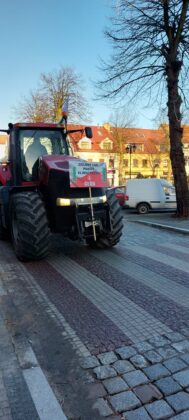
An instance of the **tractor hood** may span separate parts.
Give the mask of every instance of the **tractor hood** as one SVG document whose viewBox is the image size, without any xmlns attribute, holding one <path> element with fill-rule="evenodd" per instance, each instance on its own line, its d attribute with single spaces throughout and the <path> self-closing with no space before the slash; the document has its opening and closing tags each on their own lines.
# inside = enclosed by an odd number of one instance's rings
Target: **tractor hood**
<svg viewBox="0 0 189 420">
<path fill-rule="evenodd" d="M 40 158 L 39 177 L 39 184 L 42 190 L 47 191 L 50 196 L 59 197 L 72 198 L 85 197 L 89 197 L 89 188 L 80 188 L 70 187 L 69 162 L 74 160 L 82 163 L 86 161 L 70 156 L 50 155 L 45 155 Z M 94 197 L 100 196 L 104 196 L 105 192 L 104 188 L 92 187 Z"/>
<path fill-rule="evenodd" d="M 42 157 L 41 158 L 40 162 L 39 179 L 40 183 L 47 184 L 49 179 L 50 173 L 51 172 L 57 171 L 60 173 L 66 173 L 67 176 L 69 176 L 69 162 L 74 160 L 78 162 L 78 161 L 83 162 L 83 161 L 71 156 L 57 155 L 46 155 Z"/>
</svg>

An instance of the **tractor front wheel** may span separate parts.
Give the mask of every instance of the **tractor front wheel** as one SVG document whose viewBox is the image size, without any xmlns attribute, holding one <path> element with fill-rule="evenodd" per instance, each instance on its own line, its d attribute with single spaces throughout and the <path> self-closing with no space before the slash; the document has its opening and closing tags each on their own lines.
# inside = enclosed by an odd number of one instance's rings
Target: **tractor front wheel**
<svg viewBox="0 0 189 420">
<path fill-rule="evenodd" d="M 11 233 L 14 247 L 17 258 L 22 261 L 37 260 L 45 258 L 48 254 L 49 246 L 50 232 L 44 204 L 40 196 L 37 192 L 27 192 L 17 193 L 12 196 L 10 213 L 11 221 Z"/>
<path fill-rule="evenodd" d="M 122 234 L 123 224 L 123 220 L 122 211 L 117 199 L 113 191 L 107 193 L 107 199 L 109 206 L 110 217 L 111 227 L 110 231 L 99 236 L 95 242 L 93 239 L 91 239 L 87 241 L 88 245 L 92 248 L 110 248 L 116 245 L 120 240 L 120 238 Z"/>
</svg>

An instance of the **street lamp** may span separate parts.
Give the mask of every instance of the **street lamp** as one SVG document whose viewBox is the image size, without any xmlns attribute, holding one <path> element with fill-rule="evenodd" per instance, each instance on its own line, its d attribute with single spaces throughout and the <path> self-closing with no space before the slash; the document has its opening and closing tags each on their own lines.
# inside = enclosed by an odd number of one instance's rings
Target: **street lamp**
<svg viewBox="0 0 189 420">
<path fill-rule="evenodd" d="M 136 147 L 136 145 L 131 143 L 129 144 L 127 144 L 126 148 L 126 152 L 130 154 L 130 172 L 129 170 L 130 174 L 130 180 L 131 178 L 131 156 L 134 151 L 135 153 Z"/>
</svg>

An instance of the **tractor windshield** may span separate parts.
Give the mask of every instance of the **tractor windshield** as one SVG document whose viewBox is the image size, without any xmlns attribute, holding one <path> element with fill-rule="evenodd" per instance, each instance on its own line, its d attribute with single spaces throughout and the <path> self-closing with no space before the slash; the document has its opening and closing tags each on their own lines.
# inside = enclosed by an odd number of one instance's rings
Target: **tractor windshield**
<svg viewBox="0 0 189 420">
<path fill-rule="evenodd" d="M 24 129 L 19 131 L 21 153 L 22 169 L 22 173 L 23 179 L 27 179 L 27 180 L 35 178 L 34 173 L 37 164 L 40 157 L 44 155 L 68 155 L 68 148 L 66 140 L 64 135 L 62 131 L 58 130 L 46 130 L 36 129 L 34 130 Z"/>
</svg>

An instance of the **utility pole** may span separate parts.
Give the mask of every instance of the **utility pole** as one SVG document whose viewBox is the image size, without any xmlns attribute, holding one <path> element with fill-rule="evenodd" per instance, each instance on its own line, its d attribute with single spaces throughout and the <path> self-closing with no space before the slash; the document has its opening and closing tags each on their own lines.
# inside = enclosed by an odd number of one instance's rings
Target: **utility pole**
<svg viewBox="0 0 189 420">
<path fill-rule="evenodd" d="M 132 170 L 131 172 L 132 167 L 131 158 L 133 151 L 134 153 L 136 149 L 136 145 L 132 143 L 128 143 L 130 144 L 127 144 L 126 148 L 126 152 L 129 153 L 130 157 L 130 166 L 129 164 L 130 170 L 129 169 L 130 176 L 130 180 L 131 178 Z"/>
</svg>

